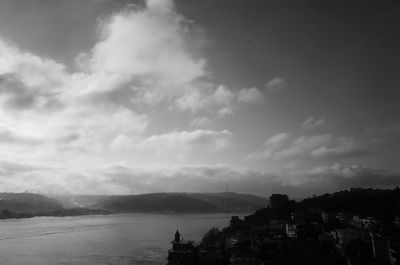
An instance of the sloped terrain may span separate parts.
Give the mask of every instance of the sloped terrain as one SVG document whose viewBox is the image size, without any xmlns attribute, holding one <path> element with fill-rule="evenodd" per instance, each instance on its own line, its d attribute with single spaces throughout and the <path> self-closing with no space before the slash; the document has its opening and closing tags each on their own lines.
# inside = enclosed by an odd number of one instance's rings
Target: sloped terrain
<svg viewBox="0 0 400 265">
<path fill-rule="evenodd" d="M 41 213 L 39 214 L 47 213 L 65 210 L 62 206 L 57 200 L 49 198 L 39 194 L 25 193 L 0 193 L 0 213 L 4 210 L 8 210 L 15 213 L 25 213 L 36 214 Z"/>
<path fill-rule="evenodd" d="M 103 209 L 115 212 L 165 212 L 188 213 L 206 213 L 229 212 L 250 212 L 265 207 L 267 204 L 267 200 L 251 195 L 244 195 L 233 193 L 217 193 L 213 194 L 189 193 L 156 193 L 152 194 L 135 195 L 123 196 L 111 196 L 91 206 L 93 208 Z"/>
</svg>

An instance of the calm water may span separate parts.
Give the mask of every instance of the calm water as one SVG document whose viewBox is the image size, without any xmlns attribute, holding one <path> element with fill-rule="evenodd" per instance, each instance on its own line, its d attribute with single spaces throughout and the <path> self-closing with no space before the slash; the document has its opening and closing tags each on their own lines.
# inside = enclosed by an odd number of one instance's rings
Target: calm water
<svg viewBox="0 0 400 265">
<path fill-rule="evenodd" d="M 62 217 L 37 217 L 29 219 L 11 220 L 0 220 L 0 264 L 5 265 L 48 265 L 63 264 L 90 265 L 111 264 L 115 265 L 132 264 L 165 264 L 167 253 L 177 227 L 185 239 L 199 241 L 205 232 L 214 226 L 222 228 L 228 225 L 231 214 L 166 215 L 156 214 L 117 214 L 119 215 L 97 216 Z"/>
</svg>

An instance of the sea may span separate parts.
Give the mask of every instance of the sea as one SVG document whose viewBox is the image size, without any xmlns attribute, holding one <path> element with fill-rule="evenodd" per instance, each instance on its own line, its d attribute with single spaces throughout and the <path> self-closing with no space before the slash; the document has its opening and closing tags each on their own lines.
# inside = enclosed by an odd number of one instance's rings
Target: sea
<svg viewBox="0 0 400 265">
<path fill-rule="evenodd" d="M 229 225 L 231 215 L 243 216 L 247 214 L 233 214 L 121 214 L 67 217 L 37 217 L 25 219 L 14 219 L 0 220 L 0 265 L 117 265 L 132 265 L 137 264 L 156 265 L 167 264 L 167 254 L 177 228 L 185 240 L 192 240 L 199 242 L 205 233 L 212 227 L 217 227 L 221 229 Z"/>
</svg>

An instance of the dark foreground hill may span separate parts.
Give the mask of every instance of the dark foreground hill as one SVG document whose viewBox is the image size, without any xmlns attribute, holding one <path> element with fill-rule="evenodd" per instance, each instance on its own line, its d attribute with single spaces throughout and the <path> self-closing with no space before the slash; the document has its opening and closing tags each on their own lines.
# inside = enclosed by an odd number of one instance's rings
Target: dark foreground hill
<svg viewBox="0 0 400 265">
<path fill-rule="evenodd" d="M 391 190 L 369 189 L 354 188 L 350 190 L 346 190 L 330 194 L 326 194 L 306 199 L 300 202 L 297 207 L 301 209 L 317 210 L 321 210 L 335 212 L 346 212 L 354 214 L 358 214 L 378 217 L 382 219 L 391 219 L 395 216 L 400 216 L 400 189 L 398 188 Z"/>
<path fill-rule="evenodd" d="M 103 209 L 115 212 L 158 212 L 181 213 L 207 213 L 230 212 L 250 212 L 265 207 L 267 204 L 267 200 L 256 196 L 231 193 L 216 193 L 212 194 L 190 193 L 155 193 L 153 194 L 132 195 L 120 196 L 112 196 L 97 203 L 91 206 L 91 208 L 96 208 Z"/>
<path fill-rule="evenodd" d="M 7 210 L 16 213 L 22 213 L 39 214 L 47 213 L 64 210 L 63 206 L 55 199 L 49 198 L 39 194 L 25 193 L 0 193 L 0 212 Z"/>
</svg>

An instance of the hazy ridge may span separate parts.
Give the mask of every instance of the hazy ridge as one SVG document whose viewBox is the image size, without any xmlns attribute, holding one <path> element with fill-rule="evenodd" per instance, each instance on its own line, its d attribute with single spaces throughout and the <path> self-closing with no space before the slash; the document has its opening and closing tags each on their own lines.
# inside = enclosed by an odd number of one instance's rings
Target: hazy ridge
<svg viewBox="0 0 400 265">
<path fill-rule="evenodd" d="M 263 198 L 252 195 L 248 195 L 233 193 L 155 193 L 153 194 L 132 195 L 118 196 L 112 196 L 100 201 L 90 207 L 103 209 L 115 212 L 165 212 L 188 213 L 203 213 L 234 212 L 250 212 L 267 206 L 268 200 Z"/>
<path fill-rule="evenodd" d="M 42 213 L 46 213 L 65 210 L 61 203 L 55 199 L 44 196 L 39 194 L 27 193 L 0 193 L 0 213 L 4 210 L 8 210 L 17 213 L 28 213 L 33 214 Z"/>
</svg>

